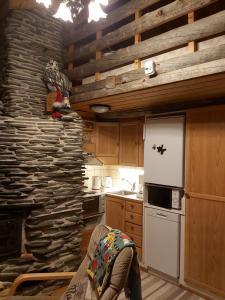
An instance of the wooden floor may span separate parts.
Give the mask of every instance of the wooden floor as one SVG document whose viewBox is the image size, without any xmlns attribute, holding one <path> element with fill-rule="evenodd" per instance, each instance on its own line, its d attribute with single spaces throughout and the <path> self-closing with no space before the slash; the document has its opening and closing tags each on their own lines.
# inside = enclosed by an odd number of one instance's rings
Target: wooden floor
<svg viewBox="0 0 225 300">
<path fill-rule="evenodd" d="M 142 283 L 142 299 L 145 300 L 206 300 L 188 291 L 183 289 L 178 286 L 168 282 L 148 273 L 143 272 L 141 273 Z M 58 289 L 45 298 L 45 296 L 41 295 L 33 297 L 9 297 L 11 298 L 5 297 L 0 297 L 0 299 L 9 300 L 59 300 L 65 288 L 60 288 L 62 289 Z M 119 300 L 125 300 L 125 296 L 122 292 L 118 299 Z"/>
<path fill-rule="evenodd" d="M 190 292 L 183 289 L 178 286 L 160 279 L 160 278 L 150 274 L 142 272 L 141 276 L 142 278 L 142 299 L 145 300 L 205 300 L 205 299 L 191 293 Z M 123 292 L 118 299 L 119 300 L 125 300 L 125 296 Z"/>
</svg>

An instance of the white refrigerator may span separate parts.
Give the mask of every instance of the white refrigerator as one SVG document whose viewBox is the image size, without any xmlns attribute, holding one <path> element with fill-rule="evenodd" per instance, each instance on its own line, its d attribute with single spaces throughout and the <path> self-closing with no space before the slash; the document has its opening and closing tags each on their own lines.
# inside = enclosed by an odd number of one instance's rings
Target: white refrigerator
<svg viewBox="0 0 225 300">
<path fill-rule="evenodd" d="M 145 126 L 145 130 L 144 159 L 144 182 L 149 183 L 169 186 L 180 187 L 184 186 L 184 115 L 179 115 L 175 116 L 171 116 L 147 119 Z"/>
</svg>

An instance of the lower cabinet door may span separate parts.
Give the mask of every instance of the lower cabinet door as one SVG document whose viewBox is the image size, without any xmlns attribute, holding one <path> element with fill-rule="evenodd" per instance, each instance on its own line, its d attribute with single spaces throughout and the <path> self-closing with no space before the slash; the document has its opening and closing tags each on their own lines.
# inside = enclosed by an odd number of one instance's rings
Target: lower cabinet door
<svg viewBox="0 0 225 300">
<path fill-rule="evenodd" d="M 110 197 L 106 197 L 106 224 L 114 229 L 118 229 L 124 232 L 125 214 L 125 204 L 124 200 L 116 198 Z"/>
</svg>

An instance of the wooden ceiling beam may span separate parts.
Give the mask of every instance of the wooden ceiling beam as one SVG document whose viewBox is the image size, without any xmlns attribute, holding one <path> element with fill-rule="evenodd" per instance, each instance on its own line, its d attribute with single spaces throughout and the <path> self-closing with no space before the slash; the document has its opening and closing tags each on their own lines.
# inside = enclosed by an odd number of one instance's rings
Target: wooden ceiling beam
<svg viewBox="0 0 225 300">
<path fill-rule="evenodd" d="M 210 85 L 205 88 L 202 88 L 202 91 L 197 87 L 193 89 L 189 87 L 187 90 L 179 89 L 176 91 L 171 92 L 171 94 L 159 95 L 156 97 L 137 97 L 137 99 L 129 102 L 129 106 L 125 101 L 120 104 L 116 102 L 111 104 L 107 102 L 111 107 L 111 111 L 123 111 L 127 109 L 140 109 L 145 107 L 149 107 L 154 104 L 155 105 L 163 103 L 174 103 L 178 101 L 187 101 L 195 99 L 199 99 L 203 98 L 205 99 L 214 98 L 220 96 L 225 96 L 225 88 L 222 86 L 218 87 L 218 84 L 215 83 L 214 85 Z M 83 107 L 79 105 L 74 104 L 73 107 L 77 109 L 82 109 L 86 111 L 91 111 L 90 106 Z M 213 88 L 216 88 L 215 92 L 211 92 Z"/>
<path fill-rule="evenodd" d="M 126 25 L 123 26 L 118 29 L 107 34 L 99 40 L 89 43 L 84 46 L 77 49 L 72 53 L 64 52 L 64 60 L 68 61 L 76 59 L 78 61 L 83 58 L 92 55 L 96 50 L 101 50 L 110 47 L 128 39 L 137 34 L 139 34 L 176 19 L 187 14 L 192 10 L 196 10 L 209 5 L 213 2 L 219 1 L 217 0 L 186 0 L 180 1 L 180 0 L 171 3 L 159 9 L 155 10 L 140 17 Z"/>
<path fill-rule="evenodd" d="M 168 91 L 169 94 L 171 90 L 182 87 L 189 86 L 190 86 L 190 82 L 192 82 L 192 84 L 208 84 L 208 82 L 215 81 L 213 80 L 217 81 L 221 79 L 224 80 L 225 78 L 224 73 L 221 74 L 217 74 L 210 76 L 205 76 L 198 78 L 175 82 L 159 86 L 157 86 L 141 90 L 133 91 L 121 94 L 109 96 L 99 98 L 88 101 L 88 102 L 92 101 L 93 102 L 110 101 L 114 101 L 115 99 L 119 99 L 123 100 L 124 98 L 128 103 L 127 99 L 129 98 L 130 100 L 137 96 L 145 97 L 143 96 L 148 95 L 150 90 L 153 95 L 155 91 L 156 92 L 155 94 L 156 98 L 159 92 L 160 93 L 164 91 Z M 85 105 L 86 101 L 82 102 L 78 102 L 81 106 L 81 104 Z"/>
<path fill-rule="evenodd" d="M 107 104 L 111 106 L 111 112 L 117 111 L 121 111 L 133 109 L 139 109 L 149 107 L 153 105 L 157 105 L 165 103 L 172 103 L 204 99 L 212 99 L 220 97 L 225 97 L 225 87 L 223 83 L 225 79 L 225 71 L 224 73 L 201 77 L 184 81 L 153 88 L 151 88 L 141 91 L 137 91 L 111 97 L 106 97 L 89 101 L 78 103 L 72 104 L 72 106 L 75 110 L 90 111 L 90 105 L 94 103 L 103 104 Z"/>
</svg>

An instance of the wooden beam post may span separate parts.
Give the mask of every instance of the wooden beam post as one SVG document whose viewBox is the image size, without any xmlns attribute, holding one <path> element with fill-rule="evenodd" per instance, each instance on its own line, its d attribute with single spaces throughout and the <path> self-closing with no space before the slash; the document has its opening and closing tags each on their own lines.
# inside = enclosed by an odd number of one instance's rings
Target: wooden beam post
<svg viewBox="0 0 225 300">
<path fill-rule="evenodd" d="M 102 51 L 97 50 L 96 53 L 96 60 L 100 60 L 102 57 Z M 96 34 L 96 41 L 100 40 L 102 37 L 102 31 L 98 31 Z M 99 81 L 101 79 L 101 75 L 100 72 L 96 72 L 95 75 L 95 81 Z"/>
<path fill-rule="evenodd" d="M 189 52 L 193 52 L 197 51 L 197 45 L 196 41 L 192 41 L 188 43 L 188 50 Z M 194 11 L 189 13 L 188 14 L 188 24 L 194 23 L 195 19 L 195 13 Z"/>
<path fill-rule="evenodd" d="M 137 44 L 141 42 L 141 35 L 142 34 L 139 33 L 135 34 L 134 39 L 134 44 Z M 135 59 L 134 62 L 134 69 L 138 69 L 141 68 L 141 60 L 139 59 Z M 135 11 L 135 20 L 136 20 L 141 17 L 141 11 Z"/>
</svg>

